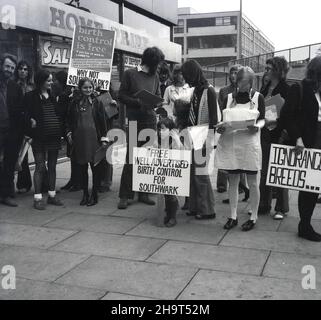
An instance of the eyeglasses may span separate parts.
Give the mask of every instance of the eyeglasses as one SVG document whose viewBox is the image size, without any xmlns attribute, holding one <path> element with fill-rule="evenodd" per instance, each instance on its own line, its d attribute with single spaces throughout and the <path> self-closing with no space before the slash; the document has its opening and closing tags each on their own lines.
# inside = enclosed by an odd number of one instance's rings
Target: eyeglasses
<svg viewBox="0 0 321 320">
<path fill-rule="evenodd" d="M 26 67 L 20 67 L 19 70 L 24 71 L 28 71 L 28 68 Z"/>
<path fill-rule="evenodd" d="M 273 68 L 271 67 L 266 67 L 265 70 L 268 71 L 273 71 Z"/>
</svg>

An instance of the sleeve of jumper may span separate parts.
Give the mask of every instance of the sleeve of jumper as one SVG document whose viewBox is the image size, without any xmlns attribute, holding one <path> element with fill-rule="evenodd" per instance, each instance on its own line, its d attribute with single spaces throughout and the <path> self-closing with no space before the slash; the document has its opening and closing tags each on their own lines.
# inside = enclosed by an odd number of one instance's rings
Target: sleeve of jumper
<svg viewBox="0 0 321 320">
<path fill-rule="evenodd" d="M 221 110 L 223 110 L 224 100 L 225 100 L 223 96 L 223 89 L 220 89 L 218 97 L 218 103 Z"/>
<path fill-rule="evenodd" d="M 131 94 L 130 93 L 131 79 L 130 75 L 128 71 L 125 71 L 125 72 L 122 79 L 121 84 L 119 91 L 119 98 L 120 102 L 124 103 L 127 107 L 132 107 L 136 108 L 140 107 L 137 105 L 137 99 L 133 98 Z"/>
<path fill-rule="evenodd" d="M 260 114 L 258 120 L 264 120 L 265 118 L 265 100 L 262 94 L 260 94 L 258 101 L 259 107 L 258 105 L 258 110 Z"/>
<path fill-rule="evenodd" d="M 283 116 L 282 122 L 290 137 L 295 141 L 303 135 L 304 120 L 303 111 L 301 104 L 302 97 L 301 96 L 301 89 L 300 84 L 293 84 L 290 89 L 288 96 L 283 107 L 282 118 Z"/>
<path fill-rule="evenodd" d="M 212 86 L 208 90 L 208 101 L 209 119 L 209 129 L 213 129 L 214 127 L 218 122 L 217 114 L 218 114 L 217 110 L 218 106 L 217 101 L 215 90 Z"/>
</svg>

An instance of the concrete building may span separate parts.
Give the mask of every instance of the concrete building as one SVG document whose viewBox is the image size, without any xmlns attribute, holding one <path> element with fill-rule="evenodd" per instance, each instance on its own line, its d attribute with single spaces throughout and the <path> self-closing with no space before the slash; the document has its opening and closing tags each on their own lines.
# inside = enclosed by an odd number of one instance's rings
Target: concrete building
<svg viewBox="0 0 321 320">
<path fill-rule="evenodd" d="M 207 66 L 239 58 L 252 56 L 271 52 L 275 50 L 273 43 L 246 17 L 242 15 L 240 30 L 240 11 L 219 12 L 209 13 L 198 13 L 191 8 L 178 8 L 178 20 L 177 27 L 174 28 L 174 41 L 182 46 L 182 60 L 195 59 L 203 66 Z M 240 38 L 242 42 L 240 46 Z"/>
</svg>

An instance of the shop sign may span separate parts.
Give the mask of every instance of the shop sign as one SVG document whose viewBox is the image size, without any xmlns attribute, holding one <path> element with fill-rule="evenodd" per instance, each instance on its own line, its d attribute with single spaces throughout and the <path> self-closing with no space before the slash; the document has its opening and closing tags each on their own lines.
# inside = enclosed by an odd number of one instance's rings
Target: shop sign
<svg viewBox="0 0 321 320">
<path fill-rule="evenodd" d="M 17 26 L 50 34 L 69 38 L 73 38 L 73 31 L 75 26 L 85 26 L 115 31 L 116 33 L 116 40 L 115 45 L 116 49 L 129 52 L 136 54 L 141 55 L 146 48 L 152 46 L 157 46 L 165 53 L 166 60 L 174 62 L 181 63 L 181 46 L 172 42 L 153 37 L 144 31 L 138 30 L 118 23 L 97 15 L 83 11 L 54 0 L 47 0 L 43 1 L 35 0 L 10 0 L 10 4 L 15 7 L 16 13 L 16 24 Z M 0 0 L 0 6 L 6 4 L 8 0 Z M 34 20 L 30 17 L 36 17 Z M 1 22 L 3 21 L 1 16 Z"/>
<path fill-rule="evenodd" d="M 47 67 L 53 67 L 68 68 L 70 60 L 71 50 L 71 43 L 67 43 L 39 37 L 40 39 L 41 61 L 42 66 Z"/>
</svg>

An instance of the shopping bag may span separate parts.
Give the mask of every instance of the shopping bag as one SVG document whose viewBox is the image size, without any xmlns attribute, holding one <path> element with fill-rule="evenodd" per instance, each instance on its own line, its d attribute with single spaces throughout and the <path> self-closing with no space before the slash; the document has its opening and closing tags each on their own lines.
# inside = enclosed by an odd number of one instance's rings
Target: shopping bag
<svg viewBox="0 0 321 320">
<path fill-rule="evenodd" d="M 32 141 L 32 139 L 28 137 L 24 137 L 24 138 L 19 154 L 18 159 L 16 165 L 16 171 L 20 172 L 21 170 L 22 172 L 22 163 L 31 145 Z"/>
</svg>

